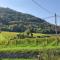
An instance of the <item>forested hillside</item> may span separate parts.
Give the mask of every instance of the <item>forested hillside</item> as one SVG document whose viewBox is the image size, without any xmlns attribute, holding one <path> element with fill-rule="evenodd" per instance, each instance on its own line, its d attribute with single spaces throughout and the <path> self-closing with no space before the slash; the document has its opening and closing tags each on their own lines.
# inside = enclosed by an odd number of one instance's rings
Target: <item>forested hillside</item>
<svg viewBox="0 0 60 60">
<path fill-rule="evenodd" d="M 19 32 L 23 32 L 31 28 L 32 28 L 32 32 L 46 33 L 55 33 L 55 26 L 52 24 L 51 24 L 40 18 L 33 16 L 32 15 L 19 12 L 16 11 L 9 8 L 4 8 L 0 7 L 0 30 L 3 31 L 8 31 Z M 57 29 L 59 33 L 60 31 L 59 32 L 60 28 L 58 26 Z"/>
</svg>

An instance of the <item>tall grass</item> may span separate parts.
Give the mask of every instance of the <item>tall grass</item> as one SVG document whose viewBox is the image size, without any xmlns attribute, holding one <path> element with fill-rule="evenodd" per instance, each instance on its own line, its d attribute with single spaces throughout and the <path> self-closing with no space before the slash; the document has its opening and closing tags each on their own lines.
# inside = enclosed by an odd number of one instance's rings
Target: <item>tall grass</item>
<svg viewBox="0 0 60 60">
<path fill-rule="evenodd" d="M 35 50 L 45 49 L 48 48 L 46 49 L 51 48 L 56 48 L 57 45 L 56 42 L 58 43 L 58 47 L 60 48 L 60 39 L 59 35 L 57 39 L 57 37 L 53 35 L 49 37 L 42 37 L 45 36 L 50 36 L 47 34 L 45 34 L 33 33 L 33 37 L 35 38 L 27 38 L 21 39 L 17 37 L 17 33 L 18 34 L 20 33 L 10 32 L 1 32 L 0 35 L 0 51 L 10 51 L 14 52 L 15 51 L 20 51 L 18 50 L 22 51 L 21 50 L 23 51 L 28 50 L 28 51 L 32 50 L 36 49 Z M 36 37 L 38 36 L 43 36 L 40 38 Z"/>
</svg>

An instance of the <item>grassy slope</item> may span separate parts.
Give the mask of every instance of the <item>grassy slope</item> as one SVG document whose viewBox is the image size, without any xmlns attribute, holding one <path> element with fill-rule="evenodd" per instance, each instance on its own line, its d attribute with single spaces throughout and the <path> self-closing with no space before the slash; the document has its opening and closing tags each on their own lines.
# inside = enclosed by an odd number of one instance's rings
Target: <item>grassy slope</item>
<svg viewBox="0 0 60 60">
<path fill-rule="evenodd" d="M 55 44 L 56 40 L 55 40 L 55 37 L 53 36 L 54 38 L 51 37 L 51 38 L 48 38 L 48 39 L 52 39 L 49 42 L 46 46 L 45 45 L 43 45 L 46 39 L 46 38 L 26 38 L 26 39 L 24 39 L 24 44 L 22 44 L 23 46 L 20 45 L 20 44 L 19 45 L 9 45 L 7 46 L 7 45 L 5 46 L 5 45 L 0 45 L 0 52 L 4 51 L 6 52 L 9 51 L 9 52 L 17 52 L 17 51 L 22 51 L 23 52 L 24 51 L 24 52 L 27 52 L 27 51 L 40 51 L 40 50 L 47 50 L 47 49 L 57 49 L 57 48 L 60 48 L 60 46 L 57 46 L 52 44 Z M 6 42 L 12 38 L 17 35 L 16 34 L 19 34 L 14 32 L 2 32 L 2 33 L 0 33 L 0 43 L 2 43 L 3 44 L 4 42 Z M 39 33 L 37 33 L 35 34 L 35 33 L 33 33 L 33 36 L 36 37 L 36 36 L 47 36 L 45 34 L 39 34 Z M 32 44 L 27 44 L 27 42 L 26 43 L 27 45 L 26 46 L 24 46 L 25 45 L 25 40 L 29 40 L 30 39 L 33 43 Z M 40 41 L 40 40 L 43 42 L 39 43 L 39 45 L 34 45 L 35 43 L 34 43 L 34 40 L 36 39 L 36 40 L 39 40 Z M 52 40 L 55 40 L 54 42 Z M 53 43 L 52 42 L 53 42 Z M 52 45 L 53 45 L 53 46 Z"/>
</svg>

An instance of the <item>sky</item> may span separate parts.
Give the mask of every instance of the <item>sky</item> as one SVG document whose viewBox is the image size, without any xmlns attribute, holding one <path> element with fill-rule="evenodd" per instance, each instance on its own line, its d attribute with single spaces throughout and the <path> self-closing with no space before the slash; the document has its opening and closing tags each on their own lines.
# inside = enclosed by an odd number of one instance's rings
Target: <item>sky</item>
<svg viewBox="0 0 60 60">
<path fill-rule="evenodd" d="M 0 0 L 0 7 L 7 7 L 15 10 L 21 12 L 33 15 L 40 18 L 44 19 L 49 22 L 54 24 L 55 22 L 55 18 L 53 17 L 49 18 L 45 18 L 47 17 L 54 16 L 55 13 L 60 16 L 60 0 L 34 0 L 39 4 L 44 8 L 46 8 L 43 9 L 37 5 L 31 0 Z M 60 17 L 57 17 L 57 24 L 60 25 Z M 49 10 L 51 12 L 49 12 L 45 10 L 46 9 Z"/>
</svg>

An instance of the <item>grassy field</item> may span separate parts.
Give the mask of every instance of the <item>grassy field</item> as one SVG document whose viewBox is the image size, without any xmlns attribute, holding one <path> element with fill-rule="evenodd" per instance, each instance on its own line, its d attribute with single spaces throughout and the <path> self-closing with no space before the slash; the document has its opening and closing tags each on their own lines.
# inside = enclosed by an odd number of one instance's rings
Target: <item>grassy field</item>
<svg viewBox="0 0 60 60">
<path fill-rule="evenodd" d="M 33 35 L 35 38 L 24 38 L 24 39 L 21 39 L 17 37 L 17 34 L 19 34 L 19 33 L 15 33 L 15 32 L 2 32 L 0 33 L 0 51 L 13 51 L 14 52 L 14 51 L 25 51 L 26 50 L 30 51 L 30 50 L 43 50 L 43 49 L 53 49 L 54 48 L 55 49 L 55 48 L 60 48 L 60 37 L 58 36 L 58 38 L 56 36 L 53 35 L 54 36 L 50 35 L 50 37 L 43 37 L 43 36 L 49 36 L 49 35 L 46 34 L 33 33 Z M 37 36 L 40 36 L 41 37 L 42 36 L 43 38 L 38 38 Z M 59 39 L 57 40 L 57 39 Z M 30 49 L 29 49 L 30 48 Z"/>
<path fill-rule="evenodd" d="M 33 37 L 32 38 L 27 38 L 27 37 L 26 38 L 19 38 L 17 35 L 17 34 L 23 34 L 23 33 L 19 33 L 17 32 L 17 33 L 16 32 L 2 32 L 0 33 L 0 53 L 6 52 L 5 53 L 16 53 L 16 52 L 24 52 L 24 53 L 27 53 L 27 52 L 41 52 L 42 51 L 45 52 L 44 55 L 45 55 L 45 53 L 46 53 L 46 57 L 47 57 L 47 53 L 45 51 L 48 51 L 48 50 L 54 50 L 54 51 L 58 49 L 60 49 L 60 35 L 56 36 L 56 35 L 40 34 L 40 33 L 33 33 Z M 36 59 L 18 59 L 18 58 L 14 59 L 13 58 L 5 58 L 5 59 L 0 59 L 0 60 L 36 60 Z M 58 58 L 57 58 L 58 60 L 60 59 L 58 54 Z M 45 60 L 49 60 L 49 59 L 45 59 Z M 56 58 L 52 60 L 55 60 Z M 55 52 L 54 53 L 55 53 Z"/>
<path fill-rule="evenodd" d="M 0 59 L 1 60 L 38 60 L 36 59 L 30 59 L 18 58 L 7 58 L 3 59 L 4 58 Z"/>
</svg>

